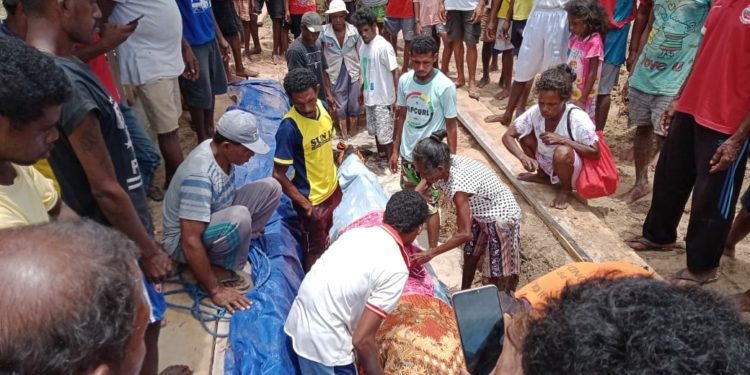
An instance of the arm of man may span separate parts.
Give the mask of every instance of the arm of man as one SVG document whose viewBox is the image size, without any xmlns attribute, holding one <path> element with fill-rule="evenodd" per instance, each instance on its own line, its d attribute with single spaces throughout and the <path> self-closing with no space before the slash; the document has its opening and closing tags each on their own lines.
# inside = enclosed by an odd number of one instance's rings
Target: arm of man
<svg viewBox="0 0 750 375">
<path fill-rule="evenodd" d="M 636 16 L 633 24 L 631 36 L 631 43 L 629 47 L 628 56 L 626 63 L 626 67 L 627 71 L 631 71 L 640 53 L 642 37 L 647 27 L 652 23 L 651 19 L 653 6 L 653 2 L 650 0 L 644 0 L 646 1 L 641 1 L 638 7 Z"/>
<path fill-rule="evenodd" d="M 384 319 L 384 318 L 367 308 L 363 312 L 361 317 L 355 330 L 352 337 L 352 342 L 355 349 L 356 357 L 368 375 L 383 375 L 383 369 L 379 360 L 379 353 L 376 338 L 376 334 Z"/>
<path fill-rule="evenodd" d="M 440 104 L 443 108 L 443 112 L 445 117 L 446 126 L 446 130 L 448 134 L 447 140 L 451 154 L 455 154 L 457 150 L 457 102 L 456 89 L 455 85 L 450 85 L 440 96 Z"/>
<path fill-rule="evenodd" d="M 457 118 L 453 117 L 455 118 L 450 118 L 446 119 L 447 140 L 449 147 L 450 153 L 455 155 L 457 151 Z"/>
<path fill-rule="evenodd" d="M 142 252 L 139 263 L 148 277 L 153 281 L 158 282 L 162 280 L 169 274 L 171 267 L 171 262 L 166 254 L 155 241 L 151 240 L 136 211 L 128 195 L 118 182 L 110 156 L 102 135 L 99 121 L 95 113 L 91 111 L 86 114 L 74 131 L 69 136 L 70 143 L 83 168 L 91 188 L 92 194 L 103 214 L 113 227 L 121 231 L 138 245 Z"/>
<path fill-rule="evenodd" d="M 313 206 L 311 202 L 299 192 L 297 188 L 288 178 L 286 174 L 289 166 L 284 164 L 274 163 L 273 176 L 280 184 L 284 193 L 296 204 L 304 208 L 307 216 L 309 217 L 312 213 Z"/>
<path fill-rule="evenodd" d="M 491 8 L 489 14 L 489 18 L 487 22 L 486 29 L 486 37 L 490 40 L 495 40 L 497 31 L 497 15 L 499 11 L 500 6 L 503 0 L 491 0 Z"/>
<path fill-rule="evenodd" d="M 194 54 L 190 45 L 184 37 L 183 37 L 181 41 L 182 51 L 182 55 L 185 66 L 185 69 L 182 75 L 184 78 L 192 81 L 196 81 L 199 77 L 199 62 Z"/>
<path fill-rule="evenodd" d="M 737 131 L 719 146 L 710 161 L 710 173 L 720 172 L 726 170 L 739 156 L 743 143 L 747 140 L 750 133 L 750 109 L 748 109 L 744 118 L 743 118 Z"/>
<path fill-rule="evenodd" d="M 200 284 L 208 293 L 213 302 L 219 306 L 226 307 L 231 313 L 235 310 L 245 310 L 250 307 L 250 301 L 244 294 L 233 288 L 220 285 L 211 268 L 211 265 L 207 255 L 207 251 L 202 240 L 202 236 L 208 223 L 197 221 L 184 219 L 180 219 L 181 236 L 180 243 L 181 247 L 189 268 Z"/>
<path fill-rule="evenodd" d="M 225 63 L 229 61 L 230 47 L 228 43 L 224 37 L 219 27 L 212 7 L 212 15 L 214 23 L 214 28 L 218 45 L 219 45 L 222 58 Z"/>
<path fill-rule="evenodd" d="M 73 54 L 81 60 L 87 62 L 101 55 L 112 51 L 125 41 L 136 29 L 137 23 L 124 25 L 108 23 L 109 22 L 103 24 L 100 33 L 100 39 L 96 42 L 90 45 L 82 46 L 74 50 Z"/>
<path fill-rule="evenodd" d="M 422 35 L 422 29 L 420 17 L 421 9 L 421 5 L 419 0 L 414 0 L 413 3 L 413 10 L 415 17 L 415 35 Z"/>
<path fill-rule="evenodd" d="M 406 115 L 406 107 L 399 105 L 397 105 L 396 109 L 394 126 L 393 141 L 393 148 L 392 153 L 390 157 L 389 163 L 392 173 L 396 173 L 400 170 L 398 164 L 400 153 L 400 149 L 401 139 L 403 128 L 404 123 Z"/>
<path fill-rule="evenodd" d="M 116 5 L 114 1 L 112 0 L 98 0 L 97 2 L 99 7 L 102 14 L 101 20 L 104 21 L 108 20 L 112 13 Z"/>
</svg>

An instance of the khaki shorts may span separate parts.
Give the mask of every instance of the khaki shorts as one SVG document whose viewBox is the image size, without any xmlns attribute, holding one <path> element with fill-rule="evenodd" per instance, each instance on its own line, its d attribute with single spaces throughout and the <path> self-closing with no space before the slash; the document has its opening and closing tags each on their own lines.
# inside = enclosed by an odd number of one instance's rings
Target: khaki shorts
<svg viewBox="0 0 750 375">
<path fill-rule="evenodd" d="M 179 83 L 177 78 L 163 79 L 152 81 L 142 85 L 136 86 L 136 92 L 152 129 L 158 134 L 165 134 L 177 130 L 178 126 L 178 122 L 182 109 L 180 99 Z"/>
</svg>

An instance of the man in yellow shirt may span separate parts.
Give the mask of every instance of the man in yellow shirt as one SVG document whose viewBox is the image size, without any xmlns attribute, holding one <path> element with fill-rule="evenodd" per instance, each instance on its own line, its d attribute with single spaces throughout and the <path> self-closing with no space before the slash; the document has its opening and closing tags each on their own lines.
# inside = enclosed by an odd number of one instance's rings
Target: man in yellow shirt
<svg viewBox="0 0 750 375">
<path fill-rule="evenodd" d="M 0 228 L 5 228 L 46 222 L 59 215 L 63 204 L 51 181 L 31 166 L 38 160 L 46 157 L 58 135 L 56 125 L 59 121 L 62 103 L 70 96 L 71 91 L 69 82 L 62 70 L 54 64 L 52 60 L 33 48 L 14 38 L 0 38 L 0 90 Z"/>
<path fill-rule="evenodd" d="M 303 240 L 305 248 L 304 269 L 306 273 L 327 248 L 328 233 L 333 224 L 333 211 L 341 201 L 342 193 L 339 187 L 331 142 L 335 135 L 331 117 L 318 98 L 319 85 L 316 77 L 307 67 L 290 70 L 284 80 L 284 87 L 293 105 L 282 121 L 276 135 L 275 165 L 273 175 L 280 183 L 284 192 L 293 202 L 299 218 L 304 235 Z M 291 180 L 286 176 L 290 165 L 295 171 Z"/>
</svg>

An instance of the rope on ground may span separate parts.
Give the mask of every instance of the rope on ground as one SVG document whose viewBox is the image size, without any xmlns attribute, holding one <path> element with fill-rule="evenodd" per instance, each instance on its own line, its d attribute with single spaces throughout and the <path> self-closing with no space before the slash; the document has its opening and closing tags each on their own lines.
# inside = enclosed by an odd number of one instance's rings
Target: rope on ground
<svg viewBox="0 0 750 375">
<path fill-rule="evenodd" d="M 181 271 L 174 277 L 164 283 L 179 285 L 179 288 L 165 292 L 164 296 L 175 295 L 183 293 L 187 295 L 192 301 L 191 305 L 182 305 L 173 303 L 166 301 L 167 307 L 190 312 L 193 317 L 198 320 L 204 330 L 214 337 L 221 338 L 229 337 L 228 333 L 221 333 L 209 327 L 209 323 L 224 321 L 229 321 L 231 317 L 228 313 L 227 309 L 216 305 L 212 303 L 204 301 L 208 296 L 208 293 L 201 288 L 198 284 L 185 280 Z M 254 259 L 253 263 L 261 266 L 256 268 L 267 270 L 264 274 L 259 276 L 259 281 L 254 285 L 253 289 L 260 287 L 268 281 L 271 272 L 270 261 L 266 253 L 253 245 L 250 249 L 250 256 Z"/>
</svg>

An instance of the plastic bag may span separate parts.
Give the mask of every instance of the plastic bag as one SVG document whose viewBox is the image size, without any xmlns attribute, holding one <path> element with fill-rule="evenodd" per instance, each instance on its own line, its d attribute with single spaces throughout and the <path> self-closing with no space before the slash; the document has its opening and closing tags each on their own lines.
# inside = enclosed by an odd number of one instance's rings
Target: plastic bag
<svg viewBox="0 0 750 375">
<path fill-rule="evenodd" d="M 599 141 L 600 158 L 596 159 L 582 158 L 583 164 L 580 173 L 576 182 L 576 191 L 583 199 L 590 199 L 608 196 L 616 192 L 619 181 L 619 174 L 610 150 L 605 140 L 601 131 L 596 131 Z"/>
</svg>

